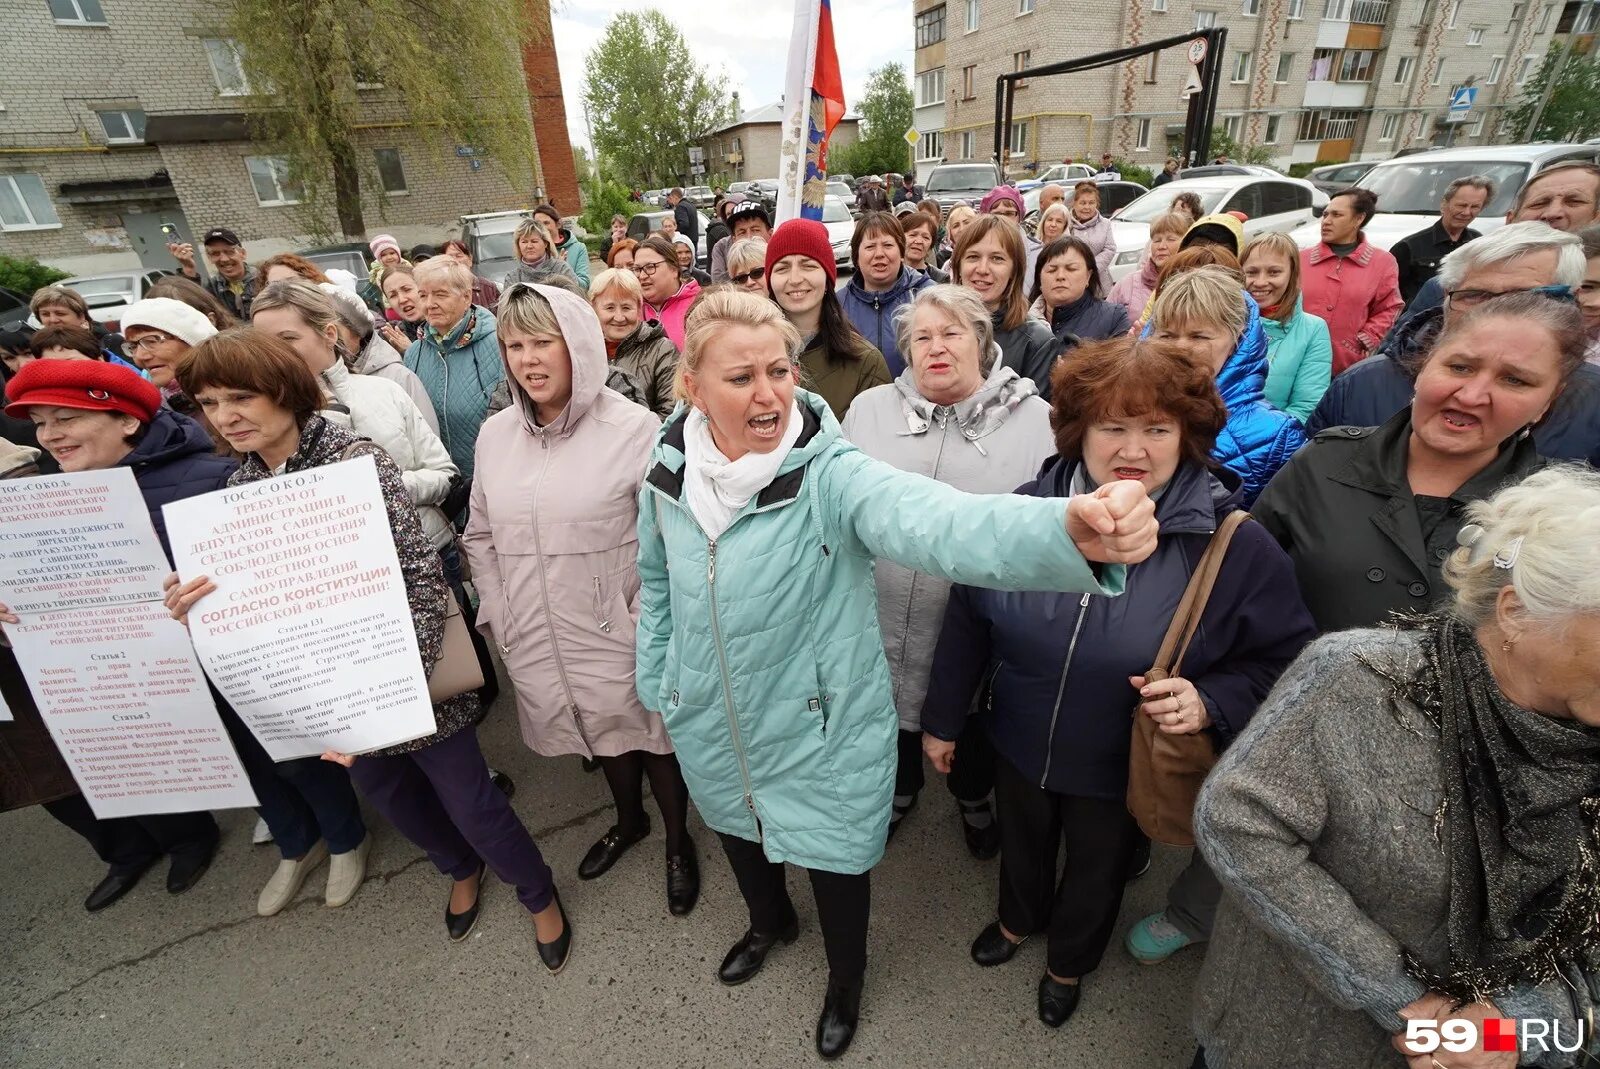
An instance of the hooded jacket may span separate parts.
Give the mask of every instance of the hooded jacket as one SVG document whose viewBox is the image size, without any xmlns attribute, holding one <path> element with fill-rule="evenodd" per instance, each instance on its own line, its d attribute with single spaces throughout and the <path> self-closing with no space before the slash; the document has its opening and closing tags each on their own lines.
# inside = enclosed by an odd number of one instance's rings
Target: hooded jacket
<svg viewBox="0 0 1600 1069">
<path fill-rule="evenodd" d="M 1117 251 L 1113 225 L 1108 218 L 1098 213 L 1089 222 L 1080 222 L 1069 210 L 1068 217 L 1069 226 L 1067 234 L 1084 241 L 1093 252 L 1098 271 L 1099 285 L 1095 296 L 1104 299 L 1109 291 L 1112 265 Z"/>
<path fill-rule="evenodd" d="M 573 235 L 570 230 L 559 230 L 561 240 L 555 249 L 564 257 L 566 264 L 586 293 L 590 284 L 590 262 L 587 246 Z"/>
<path fill-rule="evenodd" d="M 1337 374 L 1375 352 L 1404 306 L 1398 289 L 1398 266 L 1392 254 L 1371 244 L 1363 233 L 1356 249 L 1347 256 L 1337 256 L 1325 242 L 1301 251 L 1302 292 L 1305 309 L 1327 322 L 1333 349 L 1333 374 Z"/>
<path fill-rule="evenodd" d="M 1030 480 L 1055 449 L 1050 423 L 1050 406 L 1039 398 L 1034 383 L 999 363 L 997 351 L 991 373 L 972 396 L 952 406 L 937 406 L 920 395 L 913 370 L 905 370 L 894 383 L 869 390 L 854 402 L 842 426 L 843 435 L 867 455 L 902 469 L 932 478 L 971 494 L 1003 494 Z M 950 583 L 942 578 L 912 570 L 884 558 L 875 563 L 879 624 L 884 640 L 894 703 L 902 731 L 920 731 L 921 711 Z"/>
<path fill-rule="evenodd" d="M 610 364 L 625 373 L 641 394 L 637 401 L 663 419 L 671 414 L 677 403 L 673 391 L 679 352 L 658 323 L 641 322 L 632 333 L 619 343 Z"/>
<path fill-rule="evenodd" d="M 1130 324 L 1139 324 L 1154 292 L 1161 271 L 1150 257 L 1148 246 L 1137 270 L 1125 276 L 1113 286 L 1107 300 L 1122 306 L 1127 313 Z"/>
<path fill-rule="evenodd" d="M 1033 381 L 1041 398 L 1048 402 L 1050 398 L 1050 375 L 1062 347 L 1049 325 L 1031 315 L 1026 316 L 1016 328 L 1008 330 L 1002 327 L 1004 309 L 992 314 L 994 338 L 1002 353 L 1002 363 Z"/>
<path fill-rule="evenodd" d="M 650 412 L 603 386 L 609 371 L 604 341 L 592 310 L 581 298 L 552 286 L 538 290 L 552 305 L 571 359 L 572 397 L 553 422 L 540 426 L 532 400 L 507 366 L 506 379 L 514 404 L 490 418 L 479 435 L 469 523 L 462 541 L 481 600 L 476 626 L 496 645 L 515 688 L 522 738 L 541 755 L 617 756 L 630 751 L 672 752 L 661 718 L 645 711 L 634 688 L 635 631 L 638 615 L 638 495 L 659 422 Z"/>
<path fill-rule="evenodd" d="M 683 281 L 679 289 L 658 308 L 648 302 L 644 303 L 645 317 L 649 322 L 658 322 L 680 353 L 684 345 L 686 319 L 689 311 L 701 291 L 699 282 L 690 278 Z"/>
<path fill-rule="evenodd" d="M 993 670 L 990 707 L 984 721 L 997 752 L 1031 782 L 1056 794 L 1112 800 L 1126 796 L 1131 719 L 1139 698 L 1128 677 L 1143 675 L 1151 666 L 1189 580 L 1221 519 L 1241 506 L 1238 476 L 1184 461 L 1157 500 L 1160 537 L 1153 556 L 1127 570 L 1127 592 L 1120 598 L 1040 592 L 1005 592 L 964 585 L 953 586 L 933 659 L 934 668 L 922 714 L 922 730 L 947 742 L 959 739 L 981 680 Z M 1179 674 L 1196 686 L 1213 723 L 1212 734 L 1223 746 L 1244 728 L 1281 673 L 1316 632 L 1299 595 L 1288 558 L 1259 525 L 1247 522 L 1236 531 Z M 1057 459 L 1017 494 L 1048 498 L 1067 496 L 1080 460 Z"/>
<path fill-rule="evenodd" d="M 163 406 L 145 427 L 143 434 L 131 450 L 116 466 L 130 468 L 148 507 L 151 522 L 170 559 L 170 547 L 162 508 L 165 504 L 224 488 L 239 465 L 237 461 L 217 454 L 211 437 L 197 421 Z"/>
<path fill-rule="evenodd" d="M 1332 348 L 1326 323 L 1303 310 L 1303 302 L 1297 298 L 1294 311 L 1286 324 L 1264 315 L 1260 320 L 1267 337 L 1269 370 L 1264 390 L 1266 402 L 1304 422 L 1309 418 L 1328 388 L 1331 376 Z"/>
<path fill-rule="evenodd" d="M 668 421 L 655 446 L 641 499 L 639 531 L 640 610 L 637 685 L 644 706 L 662 714 L 692 796 L 708 827 L 760 843 L 768 860 L 846 874 L 866 873 L 883 856 L 897 761 L 897 722 L 873 587 L 873 558 L 884 557 L 916 570 L 985 586 L 1121 591 L 1122 569 L 1111 565 L 1096 575 L 1065 535 L 1065 504 L 1005 495 L 970 495 L 872 459 L 845 441 L 823 398 L 799 389 L 800 434 L 772 482 L 743 507 L 716 541 L 708 541 L 687 506 L 684 487 L 685 410 Z"/>
<path fill-rule="evenodd" d="M 440 426 L 440 437 L 462 476 L 471 478 L 476 437 L 486 415 L 495 386 L 504 378 L 496 331 L 496 319 L 491 311 L 473 305 L 463 319 L 441 336 L 428 327 L 403 357 L 405 366 L 418 376 L 432 401 Z"/>
<path fill-rule="evenodd" d="M 861 272 L 855 272 L 839 296 L 846 315 L 859 333 L 878 350 L 885 360 L 891 375 L 898 376 L 905 370 L 906 360 L 898 348 L 894 317 L 899 309 L 912 301 L 916 293 L 934 284 L 927 276 L 902 264 L 899 275 L 888 290 L 880 292 L 868 292 L 863 284 Z"/>
<path fill-rule="evenodd" d="M 437 436 L 439 425 L 432 401 L 417 375 L 404 365 L 401 355 L 375 331 L 353 361 L 346 361 L 351 371 L 359 375 L 369 375 L 389 380 L 400 386 L 417 407 L 423 418 Z"/>
</svg>

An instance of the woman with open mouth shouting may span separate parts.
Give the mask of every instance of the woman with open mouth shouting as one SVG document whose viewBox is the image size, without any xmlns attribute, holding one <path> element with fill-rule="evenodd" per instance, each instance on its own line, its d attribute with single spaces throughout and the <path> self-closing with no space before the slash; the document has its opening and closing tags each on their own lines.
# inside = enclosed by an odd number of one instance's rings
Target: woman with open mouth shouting
<svg viewBox="0 0 1600 1069">
<path fill-rule="evenodd" d="M 799 920 L 785 888 L 784 861 L 808 869 L 829 962 L 829 983 L 815 1035 L 819 1055 L 835 1059 L 849 1046 L 856 1029 L 865 970 L 870 871 L 883 854 L 895 783 L 897 722 L 873 587 L 873 559 L 880 556 L 929 574 L 988 587 L 1120 593 L 1123 569 L 1090 565 L 1135 563 L 1149 555 L 1157 541 L 1154 505 L 1139 482 L 1113 482 L 1071 500 L 969 494 L 872 459 L 848 443 L 824 398 L 796 387 L 795 368 L 804 340 L 775 305 L 743 291 L 713 289 L 690 313 L 677 383 L 681 404 L 656 441 L 640 498 L 639 537 L 640 606 L 637 687 L 642 704 L 662 715 L 696 806 L 723 846 L 750 913 L 750 927 L 727 954 L 717 975 L 725 985 L 741 984 L 756 975 L 773 946 L 796 939 Z"/>
</svg>

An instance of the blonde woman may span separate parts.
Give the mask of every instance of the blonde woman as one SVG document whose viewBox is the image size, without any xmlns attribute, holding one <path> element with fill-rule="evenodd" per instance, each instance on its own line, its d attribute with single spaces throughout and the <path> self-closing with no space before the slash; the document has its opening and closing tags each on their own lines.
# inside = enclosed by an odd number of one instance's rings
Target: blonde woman
<svg viewBox="0 0 1600 1069">
<path fill-rule="evenodd" d="M 1320 318 L 1304 311 L 1301 290 L 1301 274 L 1298 247 L 1285 233 L 1264 233 L 1250 242 L 1240 259 L 1247 291 L 1257 302 L 1268 341 L 1269 367 L 1264 395 L 1269 403 L 1305 423 L 1329 387 L 1332 365 L 1332 344 L 1327 324 Z"/>
<path fill-rule="evenodd" d="M 733 243 L 727 251 L 726 262 L 730 283 L 744 291 L 763 296 L 767 294 L 765 262 L 767 243 L 765 238 L 746 238 Z"/>
<path fill-rule="evenodd" d="M 530 216 L 520 223 L 515 232 L 515 241 L 518 263 L 505 279 L 506 289 L 516 282 L 541 283 L 554 276 L 567 277 L 577 284 L 578 278 L 561 253 L 553 247 L 548 230 L 537 217 Z"/>
<path fill-rule="evenodd" d="M 1124 277 L 1113 286 L 1107 298 L 1111 302 L 1121 304 L 1127 312 L 1131 323 L 1137 323 L 1144 317 L 1149 301 L 1155 290 L 1162 270 L 1175 252 L 1179 250 L 1183 237 L 1193 223 L 1192 218 L 1183 212 L 1169 211 L 1156 217 L 1149 223 L 1149 239 L 1138 270 Z"/>
<path fill-rule="evenodd" d="M 662 418 L 670 415 L 677 402 L 673 394 L 673 384 L 679 353 L 660 325 L 643 319 L 644 298 L 638 278 L 630 270 L 609 268 L 597 274 L 590 287 L 589 300 L 600 323 L 606 355 L 612 366 L 629 376 L 641 394 L 641 403 Z"/>
<path fill-rule="evenodd" d="M 955 246 L 962 231 L 978 218 L 979 213 L 969 205 L 959 204 L 951 209 L 945 221 L 945 238 L 939 250 L 939 267 L 953 271 L 950 263 L 953 258 Z"/>
<path fill-rule="evenodd" d="M 1038 226 L 1038 239 L 1041 245 L 1047 245 L 1066 232 L 1069 226 L 1070 214 L 1065 204 L 1059 202 L 1050 205 L 1041 215 Z"/>
</svg>

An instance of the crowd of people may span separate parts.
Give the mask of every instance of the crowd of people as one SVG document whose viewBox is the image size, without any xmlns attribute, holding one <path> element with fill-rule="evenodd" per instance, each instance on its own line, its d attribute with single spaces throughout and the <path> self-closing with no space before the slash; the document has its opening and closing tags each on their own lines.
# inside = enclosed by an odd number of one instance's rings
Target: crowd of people
<svg viewBox="0 0 1600 1069">
<path fill-rule="evenodd" d="M 1114 239 L 1093 182 L 1044 189 L 1036 216 L 1007 185 L 946 213 L 905 182 L 874 194 L 856 224 L 845 285 L 826 229 L 735 193 L 716 203 L 700 270 L 695 216 L 675 189 L 661 232 L 630 239 L 619 216 L 595 264 L 552 209 L 517 228 L 518 265 L 502 284 L 477 276 L 461 242 L 412 258 L 380 235 L 369 278 L 330 278 L 293 254 L 252 265 L 231 229 L 207 232 L 208 283 L 177 276 L 127 311 L 115 346 L 96 334 L 81 296 L 54 286 L 33 295 L 37 334 L 0 337 L 7 381 L 0 473 L 130 468 L 163 538 L 162 503 L 361 455 L 374 458 L 425 669 L 439 662 L 446 617 L 461 612 L 476 630 L 486 686 L 436 703 L 434 734 L 380 751 L 273 763 L 220 693 L 213 692 L 281 859 L 257 900 L 263 917 L 282 911 L 326 860 L 328 906 L 359 893 L 371 838 L 357 795 L 448 876 L 447 935 L 473 931 L 488 869 L 517 892 L 544 967 L 560 973 L 574 942 L 557 886 L 571 863 L 542 855 L 476 739 L 499 675 L 512 687 L 523 743 L 545 758 L 577 756 L 604 773 L 616 819 L 572 869 L 597 880 L 652 830 L 644 783 L 666 831 L 661 887 L 672 916 L 693 911 L 704 879 L 734 881 L 750 915 L 716 977 L 742 985 L 799 932 L 784 866 L 806 870 L 829 971 L 814 1041 L 824 1059 L 843 1055 L 863 1019 L 872 871 L 916 808 L 930 768 L 947 778 L 956 826 L 974 858 L 998 858 L 994 920 L 972 938 L 975 965 L 1001 967 L 1035 934 L 1048 945 L 1035 1008 L 1045 1026 L 1066 1025 L 1114 939 L 1148 966 L 1207 943 L 1194 1012 L 1197 1069 L 1297 1064 L 1497 1069 L 1518 1065 L 1516 1052 L 1417 1053 L 1404 1047 L 1407 1019 L 1539 1017 L 1592 1032 L 1600 975 L 1600 365 L 1600 167 L 1554 166 L 1524 183 L 1503 226 L 1483 235 L 1470 226 L 1494 192 L 1485 178 L 1452 183 L 1437 222 L 1388 253 L 1365 239 L 1376 198 L 1359 187 L 1332 196 L 1313 249 L 1175 196 L 1134 271 L 1113 283 Z M 85 908 L 107 909 L 164 856 L 174 895 L 202 879 L 219 834 L 209 813 L 96 820 L 50 740 L 9 650 L 0 650 L 0 682 L 17 721 L 0 726 L 0 809 L 42 804 L 108 865 Z M 1178 790 L 1196 846 L 1158 911 L 1117 932 L 1125 884 L 1149 867 L 1151 831 L 1130 801 L 1142 730 L 1205 752 L 1215 769 Z M 180 620 L 216 591 L 208 576 L 172 577 L 166 603 Z M 705 869 L 688 817 L 691 802 L 728 861 Z M 1168 668 L 1163 633 L 1186 612 L 1194 623 Z"/>
</svg>

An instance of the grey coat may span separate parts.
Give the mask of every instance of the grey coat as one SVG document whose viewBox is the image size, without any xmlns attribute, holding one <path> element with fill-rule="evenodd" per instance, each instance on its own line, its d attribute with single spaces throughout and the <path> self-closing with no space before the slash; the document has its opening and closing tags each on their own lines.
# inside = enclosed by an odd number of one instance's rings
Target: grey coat
<svg viewBox="0 0 1600 1069">
<path fill-rule="evenodd" d="M 1000 363 L 996 351 L 993 368 L 978 392 L 956 406 L 938 408 L 918 393 L 910 367 L 894 382 L 868 390 L 853 402 L 841 427 L 846 438 L 868 455 L 901 469 L 927 476 L 969 493 L 1006 494 L 1035 477 L 1043 461 L 1055 453 L 1049 405 L 1039 398 L 1033 382 Z M 880 558 L 875 565 L 879 617 L 901 731 L 920 731 L 922 708 L 951 583 Z"/>
<path fill-rule="evenodd" d="M 1210 1069 L 1314 1064 L 1320 1069 L 1389 1069 L 1402 1063 L 1390 1040 L 1403 1027 L 1397 1011 L 1425 992 L 1400 963 L 1403 946 L 1437 970 L 1447 962 L 1448 871 L 1432 822 L 1442 792 L 1438 732 L 1414 706 L 1390 701 L 1392 685 L 1357 660 L 1419 666 L 1423 633 L 1363 628 L 1326 635 L 1310 645 L 1278 683 L 1247 728 L 1223 754 L 1199 795 L 1195 816 L 1196 841 L 1226 890 L 1199 983 L 1194 1023 Z M 1571 989 L 1559 982 L 1499 994 L 1492 999 L 1505 1017 L 1557 1019 L 1565 1045 L 1574 1042 L 1578 1018 L 1592 1020 L 1600 979 L 1578 975 Z M 1519 1064 L 1552 1067 L 1574 1066 L 1574 1055 L 1531 1053 Z"/>
</svg>

